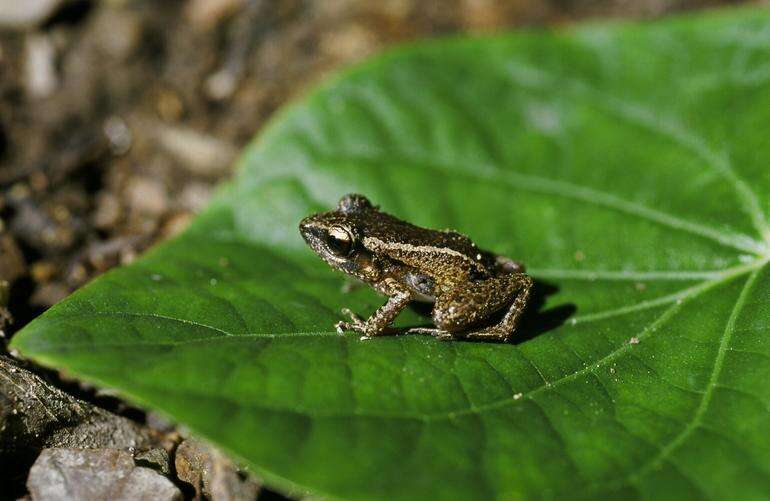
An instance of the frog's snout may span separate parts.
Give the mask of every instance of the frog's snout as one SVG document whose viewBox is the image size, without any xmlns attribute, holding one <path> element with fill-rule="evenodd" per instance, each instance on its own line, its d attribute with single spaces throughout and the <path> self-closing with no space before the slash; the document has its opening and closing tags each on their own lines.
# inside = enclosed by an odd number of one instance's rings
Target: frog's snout
<svg viewBox="0 0 770 501">
<path fill-rule="evenodd" d="M 303 238 L 307 241 L 311 232 L 311 227 L 309 223 L 309 218 L 307 217 L 303 219 L 302 219 L 299 224 L 299 231 Z"/>
<path fill-rule="evenodd" d="M 321 238 L 322 230 L 316 226 L 318 225 L 313 224 L 313 216 L 308 216 L 300 221 L 299 225 L 299 229 L 300 233 L 305 241 L 312 247 L 314 242 L 318 241 L 319 238 Z"/>
</svg>

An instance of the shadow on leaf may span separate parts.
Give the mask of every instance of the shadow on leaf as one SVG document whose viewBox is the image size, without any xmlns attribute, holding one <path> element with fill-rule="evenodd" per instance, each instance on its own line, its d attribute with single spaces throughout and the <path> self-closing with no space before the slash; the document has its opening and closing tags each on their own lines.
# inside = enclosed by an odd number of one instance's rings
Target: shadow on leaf
<svg viewBox="0 0 770 501">
<path fill-rule="evenodd" d="M 535 280 L 527 308 L 513 337 L 513 342 L 517 344 L 522 343 L 561 326 L 570 317 L 578 310 L 575 305 L 571 303 L 556 306 L 543 311 L 547 297 L 558 292 L 559 288 L 554 284 L 540 280 Z"/>
</svg>

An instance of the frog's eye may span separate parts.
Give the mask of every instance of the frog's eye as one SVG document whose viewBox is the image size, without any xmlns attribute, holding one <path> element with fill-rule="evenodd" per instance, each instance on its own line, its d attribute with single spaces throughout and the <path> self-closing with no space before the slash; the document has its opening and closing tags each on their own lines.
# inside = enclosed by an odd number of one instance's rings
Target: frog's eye
<svg viewBox="0 0 770 501">
<path fill-rule="evenodd" d="M 327 236 L 327 245 L 330 251 L 337 256 L 342 257 L 348 256 L 352 251 L 354 247 L 354 238 L 351 232 L 347 229 L 341 226 L 332 226 L 329 230 Z"/>
</svg>

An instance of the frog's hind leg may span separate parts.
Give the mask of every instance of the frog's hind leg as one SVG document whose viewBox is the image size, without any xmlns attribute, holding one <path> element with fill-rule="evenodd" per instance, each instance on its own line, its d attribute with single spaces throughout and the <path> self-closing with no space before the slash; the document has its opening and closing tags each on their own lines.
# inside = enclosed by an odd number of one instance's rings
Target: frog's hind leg
<svg viewBox="0 0 770 501">
<path fill-rule="evenodd" d="M 507 341 L 515 330 L 528 300 L 532 284 L 531 278 L 523 273 L 505 273 L 483 281 L 473 283 L 461 291 L 437 299 L 434 309 L 434 321 L 439 330 L 449 333 L 453 339 L 486 340 Z M 472 331 L 474 325 L 483 324 L 485 320 L 506 308 L 505 314 L 497 324 Z"/>
<path fill-rule="evenodd" d="M 508 341 L 515 331 L 517 327 L 525 307 L 529 298 L 532 286 L 532 281 L 530 277 L 524 274 L 516 274 L 515 277 L 519 277 L 515 281 L 517 294 L 510 307 L 501 320 L 496 324 L 479 330 L 468 332 L 465 336 L 466 339 L 473 340 L 495 340 L 503 342 Z"/>
</svg>

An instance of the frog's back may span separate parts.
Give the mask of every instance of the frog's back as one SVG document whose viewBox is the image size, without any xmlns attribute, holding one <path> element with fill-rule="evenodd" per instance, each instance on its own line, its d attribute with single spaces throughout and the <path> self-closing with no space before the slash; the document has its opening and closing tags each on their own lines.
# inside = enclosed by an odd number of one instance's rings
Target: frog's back
<svg viewBox="0 0 770 501">
<path fill-rule="evenodd" d="M 445 274 L 453 274 L 460 278 L 469 275 L 489 275 L 488 253 L 478 249 L 471 239 L 464 235 L 452 230 L 434 230 L 417 226 L 381 212 L 380 217 L 375 219 L 363 219 L 359 222 L 364 238 L 364 245 L 375 253 L 381 253 L 439 278 Z M 424 269 L 429 262 L 428 269 Z"/>
</svg>

